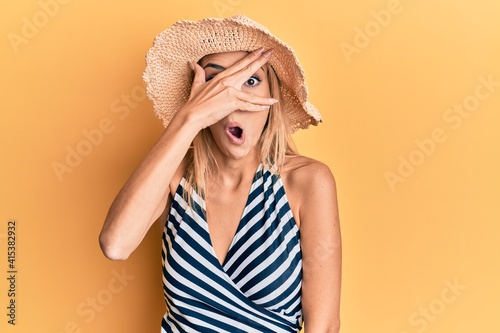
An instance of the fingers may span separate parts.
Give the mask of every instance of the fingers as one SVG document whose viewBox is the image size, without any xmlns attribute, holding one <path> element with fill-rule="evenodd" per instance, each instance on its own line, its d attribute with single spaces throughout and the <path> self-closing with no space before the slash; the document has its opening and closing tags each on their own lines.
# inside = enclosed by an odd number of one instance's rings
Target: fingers
<svg viewBox="0 0 500 333">
<path fill-rule="evenodd" d="M 236 96 L 240 101 L 266 107 L 266 108 L 278 102 L 278 100 L 273 98 L 261 97 L 257 96 L 241 91 L 236 91 Z"/>
<path fill-rule="evenodd" d="M 263 65 L 267 62 L 271 54 L 271 51 L 262 53 L 262 49 L 252 53 L 233 65 L 219 73 L 208 82 L 205 79 L 206 76 L 205 71 L 201 66 L 194 62 L 189 62 L 189 66 L 193 70 L 194 74 L 190 97 L 185 106 L 184 111 L 187 115 L 199 113 L 200 117 L 196 117 L 193 119 L 203 119 L 203 128 L 218 121 L 234 111 L 261 111 L 269 109 L 270 106 L 278 102 L 278 100 L 271 98 L 256 96 L 241 90 L 242 82 L 246 81 L 252 75 Z"/>
<path fill-rule="evenodd" d="M 264 48 L 262 47 L 256 50 L 255 50 L 246 56 L 217 75 L 217 79 L 213 82 L 226 78 L 225 81 L 226 85 L 238 87 L 245 81 L 268 61 L 272 54 L 272 48 L 264 52 Z M 193 87 L 192 92 L 206 82 L 204 69 L 195 62 L 190 61 L 189 65 L 194 72 Z"/>
<path fill-rule="evenodd" d="M 247 111 L 254 112 L 263 111 L 269 109 L 270 106 L 268 105 L 261 105 L 248 102 L 245 102 L 240 100 L 237 104 L 236 106 L 236 110 L 233 111 Z"/>
<path fill-rule="evenodd" d="M 225 70 L 221 73 L 220 78 L 233 76 L 237 81 L 245 80 L 252 75 L 267 62 L 268 62 L 272 54 L 272 49 L 263 52 L 263 47 L 254 51 L 243 58 Z"/>
<path fill-rule="evenodd" d="M 193 87 L 196 87 L 204 83 L 205 83 L 205 72 L 201 66 L 200 66 L 196 63 L 192 61 L 190 61 L 189 64 L 191 68 L 194 72 Z"/>
<path fill-rule="evenodd" d="M 273 98 L 261 97 L 240 91 L 236 91 L 236 99 L 233 100 L 233 104 L 231 108 L 235 111 L 237 110 L 244 111 L 260 111 L 267 110 L 271 106 L 278 102 L 278 100 Z"/>
</svg>

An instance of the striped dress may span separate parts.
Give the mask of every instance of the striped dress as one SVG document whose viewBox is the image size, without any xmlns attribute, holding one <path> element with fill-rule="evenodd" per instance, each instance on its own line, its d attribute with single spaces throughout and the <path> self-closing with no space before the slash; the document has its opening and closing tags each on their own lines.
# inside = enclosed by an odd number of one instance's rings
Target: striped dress
<svg viewBox="0 0 500 333">
<path fill-rule="evenodd" d="M 242 217 L 223 264 L 219 262 L 211 242 L 206 219 L 204 200 L 193 191 L 192 209 L 183 197 L 183 189 L 187 182 L 182 179 L 175 195 L 163 235 L 163 282 L 167 312 L 163 318 L 161 332 L 211 332 L 215 333 L 256 332 L 283 333 L 298 332 L 302 324 L 301 296 L 302 266 L 299 232 L 290 209 L 281 178 L 264 169 L 260 165 L 255 175 Z"/>
</svg>

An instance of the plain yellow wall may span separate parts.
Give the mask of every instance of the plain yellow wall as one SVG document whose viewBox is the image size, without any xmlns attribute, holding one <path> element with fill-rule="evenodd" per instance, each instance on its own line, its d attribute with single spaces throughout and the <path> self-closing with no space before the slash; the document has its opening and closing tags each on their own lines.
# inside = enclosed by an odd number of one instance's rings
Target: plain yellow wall
<svg viewBox="0 0 500 333">
<path fill-rule="evenodd" d="M 295 135 L 300 152 L 327 163 L 336 175 L 341 215 L 344 252 L 342 296 L 342 333 L 496 333 L 500 331 L 500 245 L 500 193 L 500 3 L 495 0 L 465 0 L 413 1 L 409 0 L 305 1 L 217 0 L 108 1 L 34 0 L 1 3 L 1 63 L 0 286 L 0 332 L 83 332 L 158 332 L 164 309 L 161 280 L 160 227 L 155 225 L 139 249 L 125 263 L 105 260 L 96 240 L 108 207 L 123 183 L 163 130 L 145 96 L 141 77 L 146 53 L 156 35 L 177 20 L 245 14 L 267 26 L 276 35 L 294 47 L 306 71 L 312 101 L 324 115 L 324 124 Z M 8 220 L 16 220 L 16 326 L 7 324 L 9 280 L 7 250 Z"/>
</svg>

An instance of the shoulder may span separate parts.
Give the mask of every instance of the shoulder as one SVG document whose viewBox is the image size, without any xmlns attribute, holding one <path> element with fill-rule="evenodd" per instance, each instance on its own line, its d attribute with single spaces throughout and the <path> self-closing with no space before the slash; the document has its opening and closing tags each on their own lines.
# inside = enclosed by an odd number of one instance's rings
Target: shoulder
<svg viewBox="0 0 500 333">
<path fill-rule="evenodd" d="M 287 158 L 281 171 L 281 176 L 291 189 L 294 189 L 298 186 L 301 190 L 314 189 L 319 185 L 328 186 L 335 186 L 335 179 L 329 167 L 325 164 L 319 161 L 303 156 L 286 157 Z"/>
<path fill-rule="evenodd" d="M 300 227 L 301 221 L 306 220 L 314 210 L 321 209 L 333 201 L 336 201 L 336 186 L 335 179 L 330 169 L 326 164 L 310 158 L 302 156 L 295 156 L 287 158 L 280 174 L 294 215 L 298 225 Z"/>
</svg>

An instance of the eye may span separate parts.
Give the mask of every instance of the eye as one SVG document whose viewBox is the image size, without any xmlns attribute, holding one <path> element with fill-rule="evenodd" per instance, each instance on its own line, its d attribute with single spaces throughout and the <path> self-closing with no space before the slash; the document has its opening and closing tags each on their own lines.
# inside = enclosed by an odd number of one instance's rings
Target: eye
<svg viewBox="0 0 500 333">
<path fill-rule="evenodd" d="M 213 74 L 207 77 L 206 78 L 206 82 L 207 82 L 213 79 L 216 75 L 217 74 Z"/>
<path fill-rule="evenodd" d="M 251 77 L 244 83 L 248 86 L 253 87 L 258 85 L 261 81 L 261 79 L 255 75 Z"/>
</svg>

